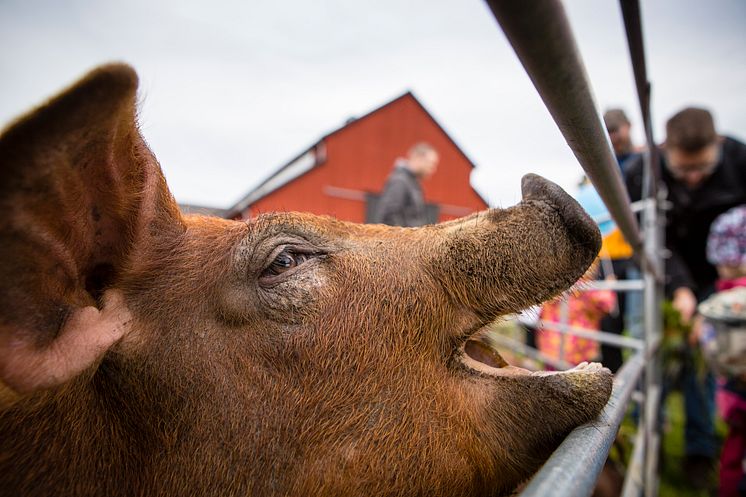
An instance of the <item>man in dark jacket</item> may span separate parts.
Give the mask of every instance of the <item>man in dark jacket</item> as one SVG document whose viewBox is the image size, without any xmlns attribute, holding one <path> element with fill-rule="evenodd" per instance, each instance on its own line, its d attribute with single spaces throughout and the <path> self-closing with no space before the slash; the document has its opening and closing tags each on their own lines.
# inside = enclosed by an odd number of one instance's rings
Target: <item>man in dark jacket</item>
<svg viewBox="0 0 746 497">
<path fill-rule="evenodd" d="M 672 207 L 666 214 L 666 246 L 672 255 L 666 262 L 667 292 L 672 298 L 673 306 L 681 313 L 682 319 L 695 325 L 693 336 L 698 336 L 695 315 L 697 304 L 713 293 L 718 272 L 706 259 L 706 242 L 710 226 L 717 216 L 735 206 L 746 203 L 746 145 L 732 138 L 718 136 L 710 113 L 706 109 L 686 108 L 669 119 L 666 126 L 666 140 L 661 151 L 661 179 Z M 717 449 L 714 434 L 714 380 L 710 374 L 702 383 L 691 368 L 686 368 L 682 380 L 686 414 L 685 443 L 686 447 L 685 474 L 694 486 L 704 487 L 713 467 Z M 628 165 L 625 177 L 631 201 L 641 199 L 642 181 L 642 158 L 637 158 Z"/>
<path fill-rule="evenodd" d="M 624 173 L 628 160 L 629 161 L 637 155 L 631 137 L 631 124 L 624 111 L 619 108 L 613 108 L 608 110 L 603 114 L 603 119 L 619 166 L 622 173 Z"/>
<path fill-rule="evenodd" d="M 420 181 L 433 175 L 437 167 L 439 160 L 438 152 L 429 144 L 423 142 L 416 144 L 409 149 L 406 159 L 398 160 L 385 185 L 379 200 L 374 221 L 390 225 L 409 227 L 421 226 L 427 223 L 427 211 L 421 187 Z"/>
</svg>

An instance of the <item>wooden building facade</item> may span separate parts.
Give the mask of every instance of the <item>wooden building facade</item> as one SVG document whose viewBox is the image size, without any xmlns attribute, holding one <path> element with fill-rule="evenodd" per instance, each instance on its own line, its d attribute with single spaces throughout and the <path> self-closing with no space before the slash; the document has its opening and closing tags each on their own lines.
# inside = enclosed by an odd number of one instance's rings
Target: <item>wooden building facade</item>
<svg viewBox="0 0 746 497">
<path fill-rule="evenodd" d="M 278 211 L 302 211 L 333 216 L 346 221 L 364 222 L 394 165 L 397 158 L 405 156 L 407 151 L 413 144 L 423 141 L 432 144 L 441 157 L 438 169 L 433 177 L 423 182 L 424 195 L 434 222 L 457 218 L 487 208 L 487 204 L 470 184 L 470 175 L 474 165 L 412 93 L 408 92 L 390 102 L 330 133 L 279 169 L 225 212 L 224 216 L 237 219 L 253 217 L 263 212 Z"/>
</svg>

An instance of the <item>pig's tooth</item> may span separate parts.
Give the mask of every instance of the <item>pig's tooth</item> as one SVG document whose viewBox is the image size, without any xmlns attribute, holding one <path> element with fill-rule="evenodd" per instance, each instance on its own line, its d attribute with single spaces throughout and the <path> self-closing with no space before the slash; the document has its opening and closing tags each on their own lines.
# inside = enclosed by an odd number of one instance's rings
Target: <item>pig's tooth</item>
<svg viewBox="0 0 746 497">
<path fill-rule="evenodd" d="M 594 372 L 603 369 L 603 365 L 597 362 L 593 362 L 589 363 L 584 361 L 579 364 L 573 368 L 568 371 L 579 371 Z"/>
<path fill-rule="evenodd" d="M 574 367 L 565 371 L 538 371 L 532 374 L 539 376 L 545 376 L 557 374 L 562 374 L 576 372 L 596 372 L 600 371 L 604 368 L 602 364 L 597 362 L 593 362 L 589 363 L 584 361 Z"/>
</svg>

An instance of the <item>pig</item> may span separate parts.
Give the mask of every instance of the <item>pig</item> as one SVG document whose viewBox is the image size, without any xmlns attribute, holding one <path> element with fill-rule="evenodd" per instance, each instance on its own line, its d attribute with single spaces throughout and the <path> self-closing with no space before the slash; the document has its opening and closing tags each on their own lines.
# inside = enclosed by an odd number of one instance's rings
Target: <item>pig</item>
<svg viewBox="0 0 746 497">
<path fill-rule="evenodd" d="M 507 494 L 533 474 L 572 429 L 597 417 L 611 395 L 612 374 L 594 362 L 563 373 L 533 373 L 507 364 L 486 335 L 494 320 L 564 292 L 584 273 L 601 248 L 598 228 L 576 203 L 555 184 L 533 174 L 522 179 L 522 202 L 511 208 L 489 210 L 447 223 L 416 228 L 355 224 L 305 213 L 267 213 L 244 222 L 181 214 L 136 123 L 137 75 L 127 64 L 111 64 L 96 69 L 58 96 L 8 126 L 0 138 L 0 488 L 5 495 L 395 496 L 408 495 L 474 496 Z"/>
</svg>

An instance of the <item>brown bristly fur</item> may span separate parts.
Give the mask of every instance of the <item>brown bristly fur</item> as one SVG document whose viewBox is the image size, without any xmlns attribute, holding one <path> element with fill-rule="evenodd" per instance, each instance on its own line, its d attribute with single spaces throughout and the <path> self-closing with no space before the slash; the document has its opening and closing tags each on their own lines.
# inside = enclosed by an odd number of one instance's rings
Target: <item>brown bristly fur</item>
<svg viewBox="0 0 746 497">
<path fill-rule="evenodd" d="M 445 224 L 414 229 L 357 225 L 305 213 L 270 213 L 245 222 L 181 215 L 135 123 L 136 75 L 125 65 L 100 67 L 67 91 L 6 129 L 0 140 L 0 407 L 0 489 L 10 495 L 431 495 L 458 496 L 506 494 L 535 471 L 571 429 L 596 417 L 610 396 L 611 378 L 607 370 L 579 371 L 547 376 L 485 374 L 470 369 L 460 359 L 465 339 L 499 317 L 555 296 L 572 285 L 596 256 L 600 241 L 597 229 L 577 205 L 556 186 L 536 176 L 524 179 L 524 200 L 514 208 L 490 211 Z M 287 271 L 269 272 L 281 254 L 291 253 L 298 264 Z"/>
</svg>

